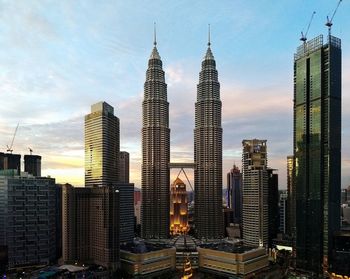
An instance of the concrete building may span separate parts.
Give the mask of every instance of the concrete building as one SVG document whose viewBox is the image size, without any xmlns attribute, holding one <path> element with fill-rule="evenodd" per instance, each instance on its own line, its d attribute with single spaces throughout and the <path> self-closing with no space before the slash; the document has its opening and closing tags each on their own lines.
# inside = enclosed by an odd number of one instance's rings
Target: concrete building
<svg viewBox="0 0 350 279">
<path fill-rule="evenodd" d="M 233 210 L 233 223 L 240 224 L 241 224 L 242 220 L 242 174 L 239 169 L 236 165 L 233 165 L 233 167 L 227 175 L 227 206 Z"/>
<path fill-rule="evenodd" d="M 279 230 L 279 202 L 278 179 L 278 174 L 277 174 L 275 169 L 267 168 L 268 176 L 268 229 L 268 247 L 272 249 L 272 240 L 277 237 L 277 234 Z"/>
<path fill-rule="evenodd" d="M 252 139 L 254 140 L 243 140 L 242 167 L 243 165 L 243 239 L 245 245 L 255 247 L 268 245 L 268 227 L 269 223 L 268 218 L 268 185 L 267 158 L 267 151 L 266 140 Z"/>
<path fill-rule="evenodd" d="M 19 154 L 6 153 L 0 152 L 0 170 L 11 170 L 15 169 L 18 176 L 21 172 L 21 155 Z"/>
<path fill-rule="evenodd" d="M 24 171 L 36 177 L 40 177 L 41 175 L 41 156 L 37 155 L 24 155 Z"/>
<path fill-rule="evenodd" d="M 189 229 L 188 220 L 188 207 L 187 196 L 186 185 L 181 179 L 177 178 L 171 186 L 170 209 L 170 233 L 173 235 L 187 233 Z"/>
<path fill-rule="evenodd" d="M 114 108 L 105 102 L 100 102 L 91 106 L 91 113 L 85 116 L 85 187 L 91 187 L 98 186 L 98 187 L 115 185 L 119 180 L 119 160 L 120 142 L 119 119 L 114 114 Z"/>
<path fill-rule="evenodd" d="M 221 120 L 222 106 L 220 98 L 220 85 L 218 81 L 218 73 L 216 69 L 216 62 L 212 53 L 209 40 L 207 51 L 202 62 L 201 69 L 199 76 L 199 82 L 197 86 L 197 100 L 195 106 L 194 152 L 194 159 L 195 167 L 194 171 L 195 205 L 195 214 L 194 218 L 196 234 L 199 239 L 218 239 L 224 236 L 222 205 L 222 139 L 222 131 Z"/>
<path fill-rule="evenodd" d="M 288 194 L 287 209 L 287 229 L 286 233 L 290 236 L 295 240 L 296 230 L 296 215 L 295 217 L 296 211 L 296 195 L 295 186 L 293 181 L 294 173 L 293 175 L 294 169 L 294 157 L 294 155 L 287 156 L 287 190 Z"/>
<path fill-rule="evenodd" d="M 119 267 L 119 225 L 120 211 L 119 207 L 120 195 L 119 190 L 112 186 L 98 187 L 74 187 L 68 184 L 62 185 L 62 224 L 63 222 L 62 248 L 63 260 L 65 263 L 96 264 L 115 270 Z"/>
<path fill-rule="evenodd" d="M 323 35 L 314 38 L 299 46 L 294 56 L 294 158 L 295 162 L 294 181 L 296 196 L 296 242 L 297 268 L 321 274 L 331 263 L 329 262 L 333 248 L 333 232 L 339 231 L 340 225 L 341 151 L 341 40 L 331 35 L 327 36 L 327 42 L 323 43 Z"/>
<path fill-rule="evenodd" d="M 168 238 L 169 234 L 170 223 L 169 219 L 170 193 L 170 173 L 169 169 L 170 153 L 169 105 L 167 98 L 167 86 L 165 82 L 164 72 L 162 68 L 162 61 L 156 46 L 156 41 L 154 41 L 154 47 L 148 62 L 148 68 L 146 74 L 146 80 L 144 86 L 144 98 L 142 106 L 142 120 L 143 124 L 142 131 L 142 203 L 141 207 L 142 217 L 142 236 L 147 239 L 164 238 Z"/>
<path fill-rule="evenodd" d="M 120 151 L 119 158 L 119 164 L 120 168 L 119 181 L 121 183 L 129 183 L 129 168 L 130 170 L 129 161 L 129 153 L 125 151 Z"/>
<path fill-rule="evenodd" d="M 333 261 L 332 266 L 329 270 L 330 272 L 334 272 L 335 274 L 345 276 L 349 276 L 350 274 L 350 230 L 341 230 L 343 231 L 335 232 L 334 235 L 334 240 Z M 333 277 L 336 278 L 342 278 L 340 277 Z"/>
<path fill-rule="evenodd" d="M 268 257 L 264 248 L 259 248 L 253 249 L 249 247 L 241 247 L 228 243 L 223 243 L 217 244 L 207 244 L 197 247 L 199 262 L 199 271 L 208 272 L 220 276 L 239 278 L 255 278 L 253 276 L 269 266 Z"/>
<path fill-rule="evenodd" d="M 120 246 L 121 264 L 121 268 L 134 278 L 157 278 L 156 276 L 166 273 L 170 271 L 174 271 L 176 267 L 176 249 L 177 248 L 160 244 L 153 244 L 142 242 L 137 242 L 130 244 Z"/>
<path fill-rule="evenodd" d="M 55 178 L 35 177 L 23 172 L 19 177 L 16 170 L 7 170 L 6 175 L 0 175 L 0 247 L 6 247 L 8 258 L 8 267 L 13 268 L 18 266 L 31 265 L 46 265 L 56 262 L 56 193 Z"/>
<path fill-rule="evenodd" d="M 279 232 L 286 234 L 287 228 L 287 208 L 288 192 L 284 190 L 280 191 L 279 192 Z"/>
<path fill-rule="evenodd" d="M 120 201 L 119 205 L 120 209 L 120 222 L 119 226 L 120 230 L 120 243 L 132 242 L 134 237 L 134 184 L 126 183 L 119 183 L 114 186 L 115 189 L 119 191 Z"/>
</svg>

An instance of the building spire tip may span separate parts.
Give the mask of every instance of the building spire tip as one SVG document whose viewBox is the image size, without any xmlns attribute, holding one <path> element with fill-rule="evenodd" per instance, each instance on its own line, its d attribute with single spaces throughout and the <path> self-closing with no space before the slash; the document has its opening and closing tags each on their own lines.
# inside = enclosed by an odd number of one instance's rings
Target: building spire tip
<svg viewBox="0 0 350 279">
<path fill-rule="evenodd" d="M 154 42 L 153 43 L 155 47 L 157 45 L 156 34 L 156 22 L 154 22 Z"/>
<path fill-rule="evenodd" d="M 210 38 L 211 40 L 210 35 L 210 24 L 208 24 L 208 47 L 210 47 L 211 43 Z"/>
</svg>

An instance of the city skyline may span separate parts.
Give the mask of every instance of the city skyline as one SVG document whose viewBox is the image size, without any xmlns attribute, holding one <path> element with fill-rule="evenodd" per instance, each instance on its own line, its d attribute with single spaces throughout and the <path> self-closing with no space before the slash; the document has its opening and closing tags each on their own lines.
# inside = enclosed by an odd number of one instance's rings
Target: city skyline
<svg viewBox="0 0 350 279">
<path fill-rule="evenodd" d="M 193 143 L 194 109 L 198 72 L 207 41 L 207 23 L 212 25 L 212 47 L 220 74 L 221 91 L 223 107 L 223 173 L 228 172 L 233 163 L 241 166 L 241 142 L 243 138 L 266 138 L 268 142 L 269 166 L 279 169 L 280 188 L 286 188 L 286 166 L 285 157 L 293 152 L 292 126 L 293 102 L 293 54 L 299 44 L 300 31 L 305 28 L 313 10 L 317 12 L 308 35 L 310 39 L 321 33 L 326 35 L 325 18 L 335 7 L 338 1 L 313 1 L 307 5 L 301 1 L 268 5 L 268 1 L 254 1 L 255 5 L 249 6 L 240 1 L 233 3 L 227 1 L 217 5 L 198 2 L 185 6 L 185 2 L 164 5 L 157 2 L 135 5 L 107 2 L 102 6 L 86 3 L 72 4 L 64 1 L 55 8 L 44 3 L 24 4 L 15 1 L 4 4 L 0 15 L 0 21 L 4 22 L 0 40 L 6 49 L 0 56 L 0 63 L 4 71 L 0 78 L 0 90 L 4 101 L 0 115 L 1 147 L 3 152 L 11 141 L 16 125 L 20 123 L 14 145 L 14 154 L 29 154 L 28 147 L 43 157 L 42 174 L 56 177 L 58 182 L 67 182 L 82 186 L 84 178 L 84 143 L 83 120 L 93 103 L 104 100 L 115 107 L 115 115 L 121 120 L 121 149 L 130 152 L 130 181 L 140 188 L 141 168 L 141 109 L 144 73 L 153 39 L 153 21 L 157 22 L 158 47 L 163 60 L 168 93 L 171 135 L 171 161 L 193 161 Z M 350 88 L 350 37 L 346 28 L 350 23 L 346 16 L 346 11 L 350 6 L 348 2 L 343 1 L 335 18 L 332 33 L 343 40 L 343 103 L 342 188 L 350 184 L 350 150 L 345 143 L 350 134 L 350 98 L 346 95 Z M 128 23 L 137 17 L 137 23 Z M 96 18 L 96 22 L 90 22 L 91 18 Z M 187 19 L 180 22 L 179 17 Z"/>
</svg>

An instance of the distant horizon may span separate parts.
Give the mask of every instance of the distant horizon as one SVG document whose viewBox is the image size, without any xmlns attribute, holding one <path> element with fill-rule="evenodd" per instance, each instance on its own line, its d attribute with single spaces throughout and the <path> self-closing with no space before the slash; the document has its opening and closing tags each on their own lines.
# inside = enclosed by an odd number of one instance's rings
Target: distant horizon
<svg viewBox="0 0 350 279">
<path fill-rule="evenodd" d="M 332 13 L 338 1 L 282 1 L 275 3 L 266 0 L 209 2 L 180 0 L 173 3 L 165 3 L 161 1 L 144 1 L 140 3 L 107 1 L 102 3 L 90 2 L 73 2 L 64 0 L 54 5 L 40 1 L 23 2 L 19 1 L 3 2 L 0 14 L 1 27 L 0 40 L 3 47 L 0 56 L 0 64 L 3 70 L 0 76 L 0 89 L 2 100 L 0 115 L 1 146 L 5 152 L 12 139 L 18 122 L 19 126 L 13 147 L 13 154 L 29 154 L 28 146 L 42 157 L 42 175 L 56 178 L 56 183 L 69 183 L 76 186 L 84 186 L 84 116 L 90 112 L 90 106 L 99 101 L 105 101 L 114 107 L 115 115 L 120 119 L 121 149 L 130 153 L 130 181 L 137 186 L 141 186 L 141 108 L 147 63 L 153 47 L 153 23 L 157 22 L 157 47 L 163 62 L 168 90 L 168 97 L 170 116 L 171 162 L 193 162 L 194 106 L 201 62 L 207 47 L 209 23 L 211 27 L 211 47 L 216 61 L 221 87 L 223 139 L 223 184 L 226 188 L 226 174 L 234 163 L 241 169 L 242 139 L 267 139 L 268 166 L 279 170 L 279 189 L 286 189 L 287 156 L 293 154 L 293 56 L 300 43 L 301 30 L 305 33 L 313 11 L 317 11 L 307 36 L 310 40 L 320 33 L 327 35 L 326 16 Z M 350 3 L 343 0 L 333 21 L 332 34 L 342 39 L 342 99 L 342 190 L 350 184 L 350 147 L 346 144 L 350 136 L 350 84 L 350 21 L 346 11 L 350 10 Z M 175 180 L 178 170 L 172 170 L 170 181 Z M 193 186 L 192 169 L 188 174 Z"/>
</svg>

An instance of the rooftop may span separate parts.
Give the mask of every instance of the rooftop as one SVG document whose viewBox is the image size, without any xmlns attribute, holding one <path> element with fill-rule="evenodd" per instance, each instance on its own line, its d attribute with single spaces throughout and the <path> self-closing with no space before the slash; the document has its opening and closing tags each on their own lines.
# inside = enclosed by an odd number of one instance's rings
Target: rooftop
<svg viewBox="0 0 350 279">
<path fill-rule="evenodd" d="M 146 242 L 142 240 L 134 240 L 134 242 L 132 243 L 122 244 L 120 247 L 121 251 L 122 250 L 136 254 L 140 254 L 145 253 L 171 248 L 172 246 L 162 243 L 157 243 L 155 244 Z"/>
</svg>

